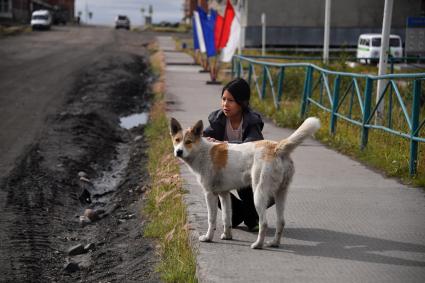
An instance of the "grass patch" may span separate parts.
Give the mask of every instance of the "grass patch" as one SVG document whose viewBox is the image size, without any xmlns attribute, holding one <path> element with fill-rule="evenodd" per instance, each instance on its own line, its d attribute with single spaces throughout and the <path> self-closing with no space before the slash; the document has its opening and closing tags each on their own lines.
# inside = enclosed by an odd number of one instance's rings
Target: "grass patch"
<svg viewBox="0 0 425 283">
<path fill-rule="evenodd" d="M 155 98 L 150 114 L 150 122 L 147 126 L 145 132 L 149 144 L 148 155 L 148 169 L 151 180 L 151 189 L 147 192 L 144 211 L 150 220 L 145 229 L 144 236 L 156 238 L 158 242 L 157 246 L 161 259 L 157 269 L 165 282 L 197 282 L 196 275 L 196 265 L 195 258 L 189 245 L 189 237 L 186 207 L 183 201 L 183 194 L 182 181 L 179 175 L 179 165 L 172 153 L 172 146 L 168 128 L 168 120 L 165 114 L 165 103 L 163 98 L 164 90 L 164 83 L 162 78 L 163 62 L 161 52 L 155 52 L 151 57 L 152 70 L 154 74 L 159 75 L 160 79 L 153 87 Z"/>
<path fill-rule="evenodd" d="M 4 36 L 19 35 L 19 34 L 31 32 L 31 27 L 29 26 L 23 25 L 25 26 L 11 26 L 9 27 L 0 25 L 0 36 Z"/>
<path fill-rule="evenodd" d="M 180 24 L 176 27 L 168 26 L 150 25 L 146 26 L 144 30 L 156 32 L 175 33 L 186 33 L 190 31 L 192 26 L 184 24 Z"/>
</svg>

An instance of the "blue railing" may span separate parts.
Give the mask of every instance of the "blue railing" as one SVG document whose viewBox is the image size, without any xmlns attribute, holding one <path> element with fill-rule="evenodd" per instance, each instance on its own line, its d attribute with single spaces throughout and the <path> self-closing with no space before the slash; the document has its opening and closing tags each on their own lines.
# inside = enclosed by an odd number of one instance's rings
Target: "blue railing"
<svg viewBox="0 0 425 283">
<path fill-rule="evenodd" d="M 274 106 L 278 110 L 283 94 L 283 84 L 285 80 L 285 70 L 289 68 L 301 68 L 305 69 L 304 86 L 301 95 L 300 117 L 305 117 L 311 104 L 330 113 L 330 134 L 335 134 L 338 119 L 342 119 L 361 128 L 360 144 L 362 149 L 366 147 L 370 129 L 378 129 L 408 139 L 410 143 L 410 150 L 409 171 L 411 175 L 415 175 L 417 171 L 418 153 L 418 142 L 425 143 L 425 137 L 420 135 L 421 129 L 425 129 L 425 113 L 421 113 L 421 84 L 425 79 L 425 73 L 405 74 L 392 74 L 381 76 L 343 72 L 338 72 L 325 69 L 310 63 L 279 63 L 257 60 L 251 57 L 236 55 L 232 61 L 232 76 L 245 77 L 249 83 L 254 85 L 260 99 L 264 99 L 269 88 Z M 374 101 L 375 93 L 373 89 L 379 80 L 383 85 L 379 98 Z M 405 87 L 409 89 L 411 84 L 411 92 L 403 96 L 399 86 L 399 80 L 403 80 Z M 402 120 L 403 126 L 395 125 L 393 117 L 398 114 L 402 116 L 397 120 Z M 379 111 L 378 110 L 386 104 L 385 117 L 378 116 Z M 333 77 L 333 82 L 330 82 L 330 77 Z"/>
</svg>

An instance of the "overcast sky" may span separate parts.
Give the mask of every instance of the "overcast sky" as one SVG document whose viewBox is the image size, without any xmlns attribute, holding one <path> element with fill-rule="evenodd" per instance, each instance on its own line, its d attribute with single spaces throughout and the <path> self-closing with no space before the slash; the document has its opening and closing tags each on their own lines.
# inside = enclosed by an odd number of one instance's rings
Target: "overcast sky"
<svg viewBox="0 0 425 283">
<path fill-rule="evenodd" d="M 89 12 L 92 12 L 93 16 L 89 22 L 93 24 L 113 26 L 116 15 L 120 14 L 127 15 L 130 19 L 132 25 L 135 26 L 141 25 L 142 21 L 141 7 L 145 8 L 145 15 L 147 15 L 149 5 L 151 4 L 153 8 L 153 22 L 156 23 L 163 21 L 176 22 L 181 20 L 183 16 L 183 11 L 182 9 L 184 1 L 182 0 L 75 0 L 75 12 L 77 16 L 80 10 L 82 13 L 81 20 L 86 21 L 86 7 Z"/>
</svg>

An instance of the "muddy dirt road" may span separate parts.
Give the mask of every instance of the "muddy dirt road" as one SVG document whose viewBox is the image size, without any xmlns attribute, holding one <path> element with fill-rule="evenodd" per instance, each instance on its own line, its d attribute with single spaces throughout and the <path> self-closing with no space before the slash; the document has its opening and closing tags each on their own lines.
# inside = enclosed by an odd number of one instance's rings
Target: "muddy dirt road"
<svg viewBox="0 0 425 283">
<path fill-rule="evenodd" d="M 0 282 L 158 282 L 158 275 L 152 271 L 157 260 L 151 241 L 143 238 L 143 217 L 140 210 L 142 196 L 148 185 L 147 175 L 144 167 L 146 157 L 142 125 L 129 130 L 120 127 L 120 117 L 148 111 L 151 97 L 149 86 L 151 79 L 146 61 L 146 44 L 153 40 L 153 35 L 104 28 L 84 27 L 57 27 L 47 32 L 35 32 L 14 37 L 0 38 L 0 272 Z"/>
</svg>

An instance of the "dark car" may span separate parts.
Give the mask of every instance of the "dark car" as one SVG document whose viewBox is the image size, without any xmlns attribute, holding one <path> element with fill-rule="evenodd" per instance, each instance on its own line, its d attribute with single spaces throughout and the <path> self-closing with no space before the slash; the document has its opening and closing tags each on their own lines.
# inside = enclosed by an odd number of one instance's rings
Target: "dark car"
<svg viewBox="0 0 425 283">
<path fill-rule="evenodd" d="M 124 28 L 128 30 L 130 29 L 130 21 L 128 17 L 124 15 L 118 15 L 116 18 L 115 23 L 115 29 Z"/>
</svg>

